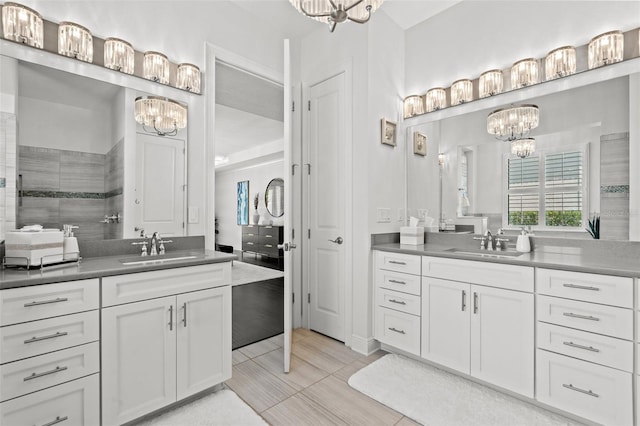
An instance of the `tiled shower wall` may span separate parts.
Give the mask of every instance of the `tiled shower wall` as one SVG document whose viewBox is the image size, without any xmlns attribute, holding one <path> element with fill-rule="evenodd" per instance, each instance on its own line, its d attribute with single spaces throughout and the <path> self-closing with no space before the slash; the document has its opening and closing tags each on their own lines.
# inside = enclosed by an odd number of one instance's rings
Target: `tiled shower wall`
<svg viewBox="0 0 640 426">
<path fill-rule="evenodd" d="M 629 234 L 629 133 L 617 133 L 619 134 L 602 135 L 600 149 L 600 168 L 601 178 L 600 185 L 601 209 L 600 238 L 606 240 L 628 240 Z"/>
</svg>

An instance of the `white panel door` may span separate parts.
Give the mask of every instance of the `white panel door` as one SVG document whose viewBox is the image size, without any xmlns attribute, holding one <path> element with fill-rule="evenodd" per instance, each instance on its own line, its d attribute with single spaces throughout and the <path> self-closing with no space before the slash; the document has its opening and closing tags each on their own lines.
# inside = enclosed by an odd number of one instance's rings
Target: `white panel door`
<svg viewBox="0 0 640 426">
<path fill-rule="evenodd" d="M 471 308 L 470 301 L 470 285 L 466 283 L 423 277 L 422 310 L 422 344 L 421 357 L 465 373 L 469 373 L 470 353 L 470 337 L 469 312 Z"/>
<path fill-rule="evenodd" d="M 478 378 L 529 397 L 534 397 L 534 294 L 472 285 L 471 290 L 471 375 Z"/>
<path fill-rule="evenodd" d="M 161 236 L 184 236 L 185 184 L 185 144 L 184 140 L 138 133 L 136 139 L 137 146 L 136 159 L 137 168 L 136 173 L 136 226 L 144 229 L 146 233 L 150 235 L 155 232 L 159 232 Z"/>
<path fill-rule="evenodd" d="M 102 309 L 102 425 L 113 425 L 125 423 L 176 401 L 176 296 L 160 298 Z"/>
<path fill-rule="evenodd" d="M 346 142 L 345 127 L 345 81 L 344 72 L 309 88 L 308 118 L 309 132 L 308 157 L 308 193 L 309 200 L 308 219 L 310 234 L 308 257 L 309 271 L 309 328 L 341 341 L 345 341 L 345 314 L 344 310 L 345 276 L 345 254 L 350 242 L 344 240 L 345 222 L 345 191 L 344 184 L 346 171 L 343 166 Z"/>
<path fill-rule="evenodd" d="M 231 378 L 231 286 L 217 288 L 178 295 L 177 300 L 177 399 L 181 399 L 206 389 Z"/>
</svg>

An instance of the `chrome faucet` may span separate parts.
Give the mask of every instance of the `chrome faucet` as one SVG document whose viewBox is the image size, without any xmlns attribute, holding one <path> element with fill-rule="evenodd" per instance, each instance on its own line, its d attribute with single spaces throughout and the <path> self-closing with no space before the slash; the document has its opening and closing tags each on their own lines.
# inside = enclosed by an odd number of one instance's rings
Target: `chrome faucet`
<svg viewBox="0 0 640 426">
<path fill-rule="evenodd" d="M 501 250 L 506 249 L 506 242 L 507 242 L 511 241 L 507 238 L 498 237 L 504 235 L 504 231 L 502 228 L 498 228 L 497 234 L 495 238 L 496 246 L 496 250 Z"/>
<path fill-rule="evenodd" d="M 160 240 L 160 236 L 158 232 L 154 232 L 151 238 L 150 246 L 151 244 L 150 256 L 154 256 L 158 254 L 158 241 Z"/>
</svg>

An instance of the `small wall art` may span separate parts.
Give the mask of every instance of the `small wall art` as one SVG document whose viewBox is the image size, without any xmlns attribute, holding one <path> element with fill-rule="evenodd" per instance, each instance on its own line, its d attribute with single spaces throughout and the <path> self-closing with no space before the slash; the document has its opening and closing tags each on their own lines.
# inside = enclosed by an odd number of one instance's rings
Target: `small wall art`
<svg viewBox="0 0 640 426">
<path fill-rule="evenodd" d="M 384 144 L 390 145 L 395 147 L 397 145 L 396 140 L 396 123 L 386 120 L 386 118 L 381 118 L 381 143 Z"/>
<path fill-rule="evenodd" d="M 424 156 L 426 156 L 427 152 L 427 136 L 424 134 L 417 131 L 413 133 L 413 146 L 414 154 Z"/>
<path fill-rule="evenodd" d="M 249 181 L 242 181 L 237 183 L 237 225 L 248 225 L 249 220 L 249 207 L 248 203 L 249 189 Z"/>
</svg>

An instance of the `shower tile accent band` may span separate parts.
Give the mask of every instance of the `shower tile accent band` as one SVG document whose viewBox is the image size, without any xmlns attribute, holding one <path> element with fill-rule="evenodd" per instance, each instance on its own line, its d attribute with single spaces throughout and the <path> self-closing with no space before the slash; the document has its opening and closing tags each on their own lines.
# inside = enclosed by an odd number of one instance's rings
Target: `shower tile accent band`
<svg viewBox="0 0 640 426">
<path fill-rule="evenodd" d="M 52 191 L 37 191 L 31 190 L 22 192 L 22 197 L 43 198 L 70 199 L 105 199 L 120 195 L 124 192 L 122 188 L 119 188 L 106 193 L 92 192 L 74 192 Z"/>
<path fill-rule="evenodd" d="M 602 185 L 600 188 L 601 193 L 629 193 L 629 185 Z"/>
</svg>

